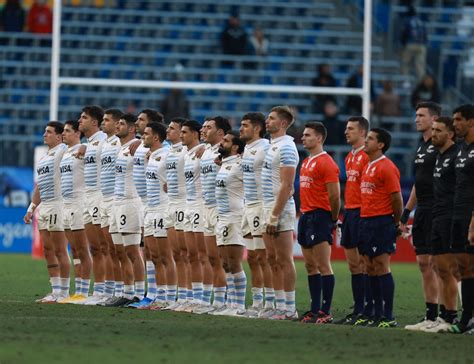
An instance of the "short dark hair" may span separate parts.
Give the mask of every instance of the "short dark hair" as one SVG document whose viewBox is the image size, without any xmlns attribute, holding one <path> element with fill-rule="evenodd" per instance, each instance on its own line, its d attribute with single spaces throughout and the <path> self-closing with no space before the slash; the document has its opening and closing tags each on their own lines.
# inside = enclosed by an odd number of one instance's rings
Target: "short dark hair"
<svg viewBox="0 0 474 364">
<path fill-rule="evenodd" d="M 390 147 L 392 138 L 390 133 L 385 129 L 381 128 L 373 128 L 369 130 L 377 134 L 377 141 L 384 144 L 384 146 L 381 153 L 385 153 Z"/>
<path fill-rule="evenodd" d="M 227 118 L 220 116 L 216 116 L 212 117 L 206 118 L 206 121 L 214 120 L 217 129 L 223 130 L 224 134 L 226 134 L 232 129 L 229 121 Z"/>
<path fill-rule="evenodd" d="M 347 121 L 356 122 L 358 122 L 360 128 L 364 130 L 366 134 L 368 133 L 370 125 L 369 121 L 364 117 L 362 116 L 350 116 Z"/>
<path fill-rule="evenodd" d="M 323 144 L 326 139 L 327 135 L 327 130 L 323 123 L 315 121 L 313 122 L 309 122 L 305 124 L 305 128 L 309 128 L 314 130 L 317 134 L 321 135 L 323 139 Z"/>
<path fill-rule="evenodd" d="M 265 120 L 265 116 L 263 113 L 259 112 L 250 112 L 245 114 L 244 114 L 241 120 L 249 120 L 254 127 L 256 126 L 260 126 L 260 130 L 259 134 L 260 138 L 263 138 L 265 134 L 266 130 Z"/>
<path fill-rule="evenodd" d="M 287 121 L 288 123 L 288 129 L 294 122 L 295 118 L 294 113 L 290 107 L 288 106 L 276 106 L 272 108 L 270 112 L 275 112 L 277 113 L 279 118 Z"/>
<path fill-rule="evenodd" d="M 161 122 L 161 124 L 164 120 L 164 115 L 159 112 L 155 110 L 151 109 L 144 109 L 139 113 L 143 113 L 146 114 L 148 119 L 149 119 L 149 122 Z"/>
<path fill-rule="evenodd" d="M 150 123 L 146 126 L 152 129 L 152 133 L 159 136 L 160 142 L 163 142 L 166 138 L 167 133 L 166 132 L 166 127 L 163 123 L 159 122 L 152 122 Z"/>
<path fill-rule="evenodd" d="M 70 125 L 75 132 L 78 132 L 79 130 L 79 124 L 78 120 L 68 120 L 63 124 L 66 125 Z"/>
<path fill-rule="evenodd" d="M 443 123 L 449 131 L 454 132 L 455 132 L 454 125 L 454 121 L 452 117 L 446 116 L 439 116 L 434 122 Z"/>
<path fill-rule="evenodd" d="M 226 134 L 232 135 L 232 145 L 236 145 L 238 146 L 238 150 L 237 152 L 238 154 L 242 154 L 244 150 L 245 144 L 240 138 L 240 134 L 237 132 L 233 130 L 229 130 Z"/>
<path fill-rule="evenodd" d="M 64 130 L 64 124 L 60 122 L 56 121 L 51 121 L 47 123 L 47 127 L 53 127 L 56 134 L 62 134 Z"/>
<path fill-rule="evenodd" d="M 123 113 L 120 109 L 111 108 L 104 111 L 104 115 L 106 114 L 111 115 L 114 120 L 118 121 L 122 117 Z"/>
<path fill-rule="evenodd" d="M 466 120 L 473 119 L 474 119 L 474 105 L 472 104 L 464 104 L 459 106 L 454 109 L 453 114 L 458 113 L 460 113 L 464 119 L 465 118 Z"/>
<path fill-rule="evenodd" d="M 98 126 L 100 126 L 102 122 L 104 113 L 103 109 L 99 106 L 95 105 L 89 105 L 84 107 L 83 106 L 82 112 L 86 113 L 88 115 L 93 119 L 97 120 L 98 124 Z"/>
<path fill-rule="evenodd" d="M 130 127 L 131 125 L 135 126 L 136 118 L 136 116 L 130 113 L 125 113 L 120 117 L 120 121 L 122 119 L 126 121 L 126 122 Z"/>
<path fill-rule="evenodd" d="M 181 117 L 175 117 L 170 120 L 170 124 L 171 122 L 178 123 L 181 127 L 188 119 Z"/>
<path fill-rule="evenodd" d="M 186 120 L 182 125 L 182 127 L 186 126 L 187 127 L 191 130 L 195 132 L 200 133 L 202 126 L 198 121 L 194 120 Z"/>
<path fill-rule="evenodd" d="M 424 102 L 419 102 L 416 106 L 415 110 L 417 111 L 420 108 L 427 108 L 429 111 L 431 116 L 440 116 L 442 111 L 442 109 L 441 105 L 432 101 L 422 101 Z"/>
</svg>

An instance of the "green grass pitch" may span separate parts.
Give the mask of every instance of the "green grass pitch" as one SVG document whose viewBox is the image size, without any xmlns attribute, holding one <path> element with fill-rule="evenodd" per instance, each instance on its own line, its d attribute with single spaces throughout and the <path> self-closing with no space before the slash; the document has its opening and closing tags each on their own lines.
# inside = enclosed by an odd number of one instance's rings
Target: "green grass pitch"
<svg viewBox="0 0 474 364">
<path fill-rule="evenodd" d="M 474 363 L 474 337 L 461 335 L 408 332 L 402 328 L 405 324 L 416 322 L 423 314 L 424 307 L 418 270 L 415 264 L 395 264 L 393 269 L 396 285 L 395 314 L 401 328 L 383 329 L 327 325 L 323 326 L 307 325 L 291 322 L 275 322 L 237 318 L 201 316 L 192 314 L 64 305 L 38 305 L 33 301 L 47 292 L 49 287 L 44 263 L 23 255 L 0 255 L 0 364 L 39 363 L 163 363 L 332 363 L 341 362 L 364 363 Z M 336 285 L 332 311 L 336 318 L 344 317 L 352 303 L 349 271 L 343 262 L 334 264 Z M 298 261 L 297 307 L 300 312 L 306 311 L 309 303 L 303 263 Z"/>
</svg>

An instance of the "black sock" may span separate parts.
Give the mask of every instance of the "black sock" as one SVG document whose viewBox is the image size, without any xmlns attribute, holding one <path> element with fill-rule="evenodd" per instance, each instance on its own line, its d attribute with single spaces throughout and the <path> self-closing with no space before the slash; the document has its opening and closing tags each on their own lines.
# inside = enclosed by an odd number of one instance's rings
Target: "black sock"
<svg viewBox="0 0 474 364">
<path fill-rule="evenodd" d="M 439 306 L 439 312 L 440 310 L 439 316 L 440 318 L 445 319 L 446 317 L 446 309 L 445 305 L 441 304 Z"/>
<path fill-rule="evenodd" d="M 426 302 L 426 319 L 431 321 L 435 321 L 438 315 L 438 304 Z"/>
<path fill-rule="evenodd" d="M 365 283 L 363 274 L 353 274 L 351 277 L 351 282 L 354 304 L 354 308 L 353 313 L 358 314 L 362 313 L 364 309 L 365 297 L 364 287 Z"/>
<path fill-rule="evenodd" d="M 331 305 L 332 301 L 335 284 L 335 278 L 333 274 L 329 275 L 326 275 L 321 277 L 322 283 L 322 302 L 321 309 L 324 313 L 329 314 L 330 314 Z"/>
<path fill-rule="evenodd" d="M 315 313 L 316 315 L 319 311 L 321 306 L 321 299 L 322 283 L 321 276 L 320 274 L 316 274 L 314 275 L 309 275 L 308 278 L 308 283 L 311 299 L 311 312 Z"/>
<path fill-rule="evenodd" d="M 473 315 L 474 301 L 473 303 L 474 293 L 474 278 L 467 278 L 461 280 L 461 284 L 462 306 L 462 313 L 460 322 L 467 326 Z"/>
<path fill-rule="evenodd" d="M 380 319 L 382 317 L 383 313 L 383 303 L 382 290 L 379 276 L 370 276 L 369 278 L 371 282 L 372 294 L 372 295 L 374 302 L 374 316 L 376 319 Z"/>
<path fill-rule="evenodd" d="M 455 320 L 457 317 L 457 311 L 455 310 L 446 310 L 446 318 L 444 318 L 445 321 L 451 324 L 453 324 Z"/>
</svg>

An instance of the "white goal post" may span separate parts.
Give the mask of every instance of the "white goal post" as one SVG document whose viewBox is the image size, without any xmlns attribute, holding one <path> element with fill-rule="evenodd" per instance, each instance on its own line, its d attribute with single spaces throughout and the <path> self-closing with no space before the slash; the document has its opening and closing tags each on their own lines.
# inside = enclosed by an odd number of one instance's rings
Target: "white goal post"
<svg viewBox="0 0 474 364">
<path fill-rule="evenodd" d="M 363 88 L 331 87 L 293 86 L 285 85 L 267 85 L 236 83 L 211 83 L 167 81 L 155 81 L 94 78 L 60 77 L 61 26 L 62 0 L 54 0 L 53 25 L 51 68 L 50 113 L 50 120 L 57 120 L 58 112 L 59 90 L 62 85 L 81 85 L 127 87 L 156 88 L 170 88 L 204 90 L 271 92 L 276 93 L 282 92 L 312 94 L 351 95 L 358 95 L 362 96 L 363 116 L 369 119 L 370 113 L 370 93 L 372 34 L 372 0 L 364 0 L 364 7 L 363 65 Z"/>
</svg>

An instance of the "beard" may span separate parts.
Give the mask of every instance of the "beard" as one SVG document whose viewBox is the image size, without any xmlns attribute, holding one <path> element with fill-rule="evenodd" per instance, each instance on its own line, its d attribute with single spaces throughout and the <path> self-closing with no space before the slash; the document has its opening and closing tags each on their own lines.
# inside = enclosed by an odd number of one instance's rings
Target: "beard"
<svg viewBox="0 0 474 364">
<path fill-rule="evenodd" d="M 230 154 L 230 150 L 227 150 L 221 146 L 218 148 L 218 152 L 220 156 L 222 159 L 228 157 Z"/>
</svg>

